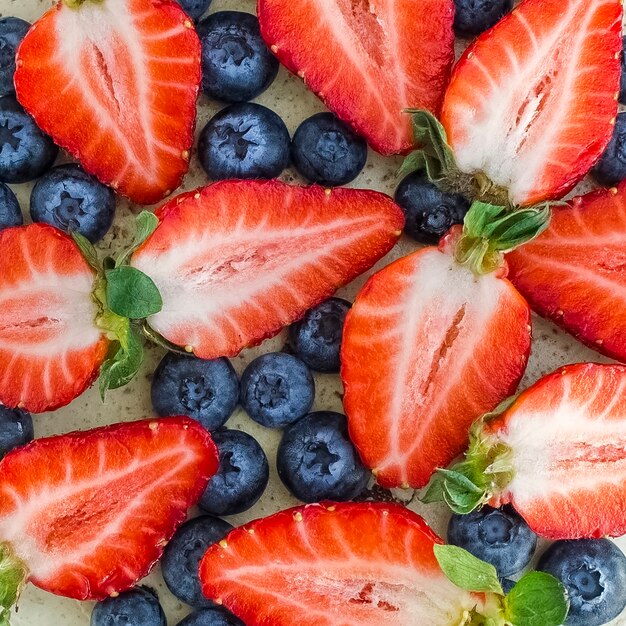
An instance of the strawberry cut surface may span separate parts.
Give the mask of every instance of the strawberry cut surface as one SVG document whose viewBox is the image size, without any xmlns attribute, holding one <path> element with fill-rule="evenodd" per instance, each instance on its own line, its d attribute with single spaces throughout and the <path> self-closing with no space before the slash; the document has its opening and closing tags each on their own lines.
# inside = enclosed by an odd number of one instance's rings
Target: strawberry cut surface
<svg viewBox="0 0 626 626">
<path fill-rule="evenodd" d="M 47 12 L 30 30 L 18 49 L 15 82 L 18 100 L 52 138 L 80 161 L 85 169 L 135 202 L 145 204 L 156 202 L 178 187 L 188 167 L 201 71 L 200 62 L 200 44 L 192 23 L 177 3 L 167 0 L 87 0 L 77 8 L 70 8 L 61 1 Z"/>
<path fill-rule="evenodd" d="M 460 169 L 469 173 L 482 172 L 494 183 L 508 190 L 512 204 L 530 205 L 543 200 L 562 197 L 586 174 L 604 150 L 611 136 L 617 112 L 617 94 L 619 90 L 622 11 L 621 0 L 524 0 L 494 27 L 482 35 L 468 48 L 455 68 L 444 102 L 441 119 Z"/>
<path fill-rule="evenodd" d="M 326 504 L 297 507 L 251 523 L 234 530 L 221 542 L 210 547 L 200 564 L 200 577 L 207 597 L 223 604 L 237 615 L 249 626 L 299 626 L 306 615 L 306 622 L 318 626 L 366 626 L 422 624 L 432 626 L 455 626 L 462 623 L 466 612 L 478 604 L 480 598 L 453 585 L 444 575 L 435 559 L 433 547 L 441 541 L 418 515 L 398 505 L 375 503 Z"/>
<path fill-rule="evenodd" d="M 570 206 L 554 207 L 550 226 L 540 237 L 507 255 L 512 281 L 527 299 L 535 312 L 553 321 L 591 348 L 620 361 L 626 361 L 626 251 L 624 245 L 626 238 L 626 185 L 618 189 L 600 190 L 574 199 Z"/>
<path fill-rule="evenodd" d="M 445 466 L 464 450 L 468 439 L 467 430 L 474 420 L 497 405 L 515 391 L 525 369 L 530 349 L 530 310 L 525 301 L 507 280 L 490 273 L 477 278 L 468 268 L 458 265 L 451 256 L 432 246 L 396 261 L 373 276 L 362 289 L 346 319 L 343 337 L 341 374 L 345 389 L 344 406 L 348 419 L 350 435 L 364 462 L 375 473 L 378 483 L 385 487 L 424 487 L 437 467 Z"/>
<path fill-rule="evenodd" d="M 150 276 L 159 288 L 163 301 L 162 311 L 148 318 L 150 326 L 168 340 L 206 359 L 238 354 L 243 348 L 260 343 L 303 315 L 307 310 L 368 269 L 391 249 L 399 237 L 404 221 L 401 210 L 386 196 L 376 192 L 345 189 L 324 190 L 320 187 L 297 187 L 274 181 L 224 181 L 175 198 L 157 211 L 160 222 L 156 230 L 132 258 L 132 265 Z"/>
<path fill-rule="evenodd" d="M 510 502 L 537 534 L 552 539 L 572 539 L 584 537 L 620 536 L 626 533 L 626 367 L 617 365 L 600 365 L 587 363 L 568 366 L 544 378 L 523 393 L 503 415 L 486 426 L 485 433 L 493 442 L 507 445 L 512 452 L 510 462 L 514 475 L 506 490 L 490 503 L 495 506 Z"/>
<path fill-rule="evenodd" d="M 97 376 L 99 368 L 107 353 L 108 342 L 94 323 L 98 310 L 92 296 L 95 274 L 71 239 L 59 230 L 45 224 L 33 224 L 0 231 L 0 248 L 4 252 L 0 257 L 0 403 L 10 407 L 22 407 L 33 412 L 41 412 L 63 406 L 82 393 Z"/>
<path fill-rule="evenodd" d="M 359 0 L 258 0 L 258 12 L 262 35 L 273 52 L 290 71 L 297 73 L 337 116 L 352 125 L 356 132 L 364 136 L 373 149 L 385 155 L 407 152 L 413 145 L 410 117 L 402 111 L 408 108 L 424 108 L 438 113 L 454 59 L 454 36 L 452 28 L 454 9 L 453 0 L 382 0 L 376 3 Z"/>
<path fill-rule="evenodd" d="M 0 541 L 9 543 L 16 556 L 26 564 L 31 582 L 43 589 L 56 594 L 78 599 L 101 599 L 130 587 L 151 569 L 178 525 L 184 521 L 189 507 L 197 501 L 218 466 L 217 452 L 208 432 L 190 418 L 176 417 L 121 424 L 37 440 L 8 454 L 0 463 Z"/>
</svg>

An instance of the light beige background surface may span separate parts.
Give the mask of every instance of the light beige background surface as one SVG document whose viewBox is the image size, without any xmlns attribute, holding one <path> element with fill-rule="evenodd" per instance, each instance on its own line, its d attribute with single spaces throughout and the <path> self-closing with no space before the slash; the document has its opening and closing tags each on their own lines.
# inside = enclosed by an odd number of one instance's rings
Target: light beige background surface
<svg viewBox="0 0 626 626">
<path fill-rule="evenodd" d="M 102 404 L 96 389 L 89 390 L 67 407 L 56 412 L 34 416 L 35 434 L 39 437 L 106 424 L 143 418 L 152 415 L 149 394 L 151 373 L 164 352 L 157 348 L 150 348 L 140 374 L 126 389 L 110 392 L 106 404 Z M 602 360 L 597 354 L 585 348 L 547 322 L 534 317 L 533 353 L 522 386 L 526 387 L 544 374 L 566 363 Z M 22 595 L 17 613 L 12 620 L 13 626 L 88 626 L 93 603 L 82 603 L 54 596 L 29 585 Z M 237 525 L 299 503 L 282 486 L 275 469 L 275 453 L 281 433 L 263 428 L 252 421 L 239 407 L 226 425 L 231 428 L 238 428 L 249 432 L 262 443 L 270 462 L 270 485 L 258 504 L 248 512 L 227 518 L 231 524 Z M 257 101 L 275 110 L 283 118 L 292 134 L 303 119 L 325 108 L 304 86 L 281 67 L 277 80 Z M 370 151 L 366 168 L 351 186 L 375 189 L 392 194 L 398 182 L 395 173 L 400 163 L 398 158 L 383 158 Z M 117 217 L 113 228 L 98 248 L 104 252 L 116 250 L 133 236 L 132 209 L 125 200 L 118 199 Z M 339 376 L 317 374 L 315 409 L 342 411 Z M 167 615 L 169 626 L 174 626 L 189 612 L 188 608 L 173 597 L 166 588 L 158 568 L 144 581 L 155 588 Z M 33 22 L 52 4 L 49 0 L 0 0 L 0 13 L 4 16 L 14 15 Z M 413 498 L 414 493 L 396 491 L 394 495 L 422 514 L 439 534 L 444 535 L 448 516 L 443 508 L 435 506 L 424 507 Z M 280 349 L 285 343 L 285 333 L 253 350 L 248 350 L 232 361 L 239 375 L 249 361 L 260 353 Z M 210 12 L 226 9 L 254 12 L 255 0 L 214 0 Z M 201 95 L 197 125 L 197 134 L 206 122 L 221 106 Z M 188 189 L 207 184 L 206 177 L 194 155 L 184 188 Z M 382 267 L 395 258 L 416 249 L 417 245 L 404 238 L 398 245 L 377 267 Z M 15 185 L 15 190 L 26 216 L 31 185 Z M 338 294 L 351 300 L 365 280 L 365 275 Z M 282 178 L 289 182 L 301 182 L 293 170 L 287 170 Z M 626 626 L 626 615 L 612 622 L 612 626 Z M 620 540 L 621 547 L 626 550 L 626 541 Z"/>
</svg>

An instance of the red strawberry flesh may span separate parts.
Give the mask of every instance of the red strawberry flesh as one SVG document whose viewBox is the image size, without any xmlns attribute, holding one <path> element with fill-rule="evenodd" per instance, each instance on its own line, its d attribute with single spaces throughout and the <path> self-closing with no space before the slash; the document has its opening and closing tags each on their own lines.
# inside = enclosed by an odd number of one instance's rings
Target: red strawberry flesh
<svg viewBox="0 0 626 626">
<path fill-rule="evenodd" d="M 223 604 L 251 626 L 294 626 L 302 624 L 302 616 L 317 626 L 368 626 L 422 624 L 432 626 L 449 626 L 462 623 L 466 613 L 479 603 L 479 597 L 457 588 L 444 576 L 434 556 L 433 546 L 441 542 L 420 517 L 403 507 L 394 504 L 366 503 L 326 504 L 294 508 L 254 522 L 233 531 L 221 542 L 209 548 L 200 565 L 200 575 L 205 596 Z"/>
<path fill-rule="evenodd" d="M 105 0 L 98 2 L 87 0 L 77 8 L 70 8 L 61 1 L 40 18 L 26 36 L 18 50 L 15 83 L 18 100 L 52 138 L 80 161 L 85 169 L 137 203 L 147 204 L 156 202 L 178 187 L 188 166 L 196 109 L 196 101 L 201 74 L 199 40 L 192 23 L 177 3 L 169 0 Z"/>
<path fill-rule="evenodd" d="M 152 328 L 175 344 L 186 347 L 202 359 L 236 355 L 244 348 L 276 334 L 285 326 L 298 319 L 310 308 L 365 271 L 390 250 L 399 237 L 404 221 L 401 210 L 386 196 L 376 192 L 339 188 L 331 191 L 318 187 L 297 187 L 274 181 L 225 181 L 179 196 L 157 211 L 160 223 L 155 232 L 132 258 L 132 265 L 152 278 L 161 292 L 164 309 L 148 319 Z"/>
<path fill-rule="evenodd" d="M 383 0 L 375 3 L 358 0 L 258 0 L 258 13 L 263 36 L 272 50 L 289 70 L 301 76 L 309 88 L 320 97 L 336 115 L 353 126 L 356 132 L 364 136 L 375 151 L 388 155 L 408 151 L 413 145 L 410 117 L 402 111 L 408 108 L 424 108 L 438 112 L 454 58 L 454 35 L 452 29 L 454 6 L 452 0 Z"/>
<path fill-rule="evenodd" d="M 197 501 L 218 466 L 217 451 L 207 431 L 191 419 L 179 417 L 120 424 L 38 440 L 7 455 L 0 463 L 0 538 L 11 545 L 16 556 L 27 565 L 31 582 L 45 590 L 76 599 L 102 599 L 131 587 L 151 569 L 178 525 L 184 521 L 188 508 Z"/>
<path fill-rule="evenodd" d="M 97 376 L 99 368 L 106 355 L 108 342 L 94 323 L 98 310 L 92 297 L 95 275 L 72 240 L 59 230 L 43 224 L 0 230 L 0 246 L 4 253 L 0 257 L 0 403 L 10 407 L 22 407 L 33 412 L 41 412 L 65 405 L 79 395 Z"/>
</svg>

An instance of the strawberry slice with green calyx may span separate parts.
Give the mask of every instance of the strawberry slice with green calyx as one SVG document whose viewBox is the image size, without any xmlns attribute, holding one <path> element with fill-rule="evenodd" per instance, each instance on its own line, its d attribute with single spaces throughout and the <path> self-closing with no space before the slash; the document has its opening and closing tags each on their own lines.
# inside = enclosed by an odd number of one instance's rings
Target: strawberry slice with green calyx
<svg viewBox="0 0 626 626">
<path fill-rule="evenodd" d="M 626 241 L 626 184 L 616 188 L 596 191 L 572 200 L 569 205 L 554 208 L 550 226 L 539 238 L 506 256 L 511 272 L 511 280 L 526 298 L 534 311 L 556 323 L 592 349 L 620 361 L 626 362 L 626 334 L 622 331 L 626 326 L 626 282 L 624 241 Z"/>
<path fill-rule="evenodd" d="M 365 464 L 372 469 L 379 484 L 385 487 L 424 487 L 437 467 L 450 463 L 467 446 L 467 430 L 477 417 L 490 410 L 515 391 L 526 367 L 531 341 L 530 310 L 526 302 L 507 279 L 502 253 L 534 237 L 547 225 L 549 210 L 526 209 L 513 214 L 500 207 L 475 202 L 466 216 L 463 230 L 454 228 L 437 247 L 428 247 L 397 261 L 372 276 L 360 292 L 345 321 L 341 358 L 341 375 L 345 390 L 344 403 L 351 437 Z"/>
<path fill-rule="evenodd" d="M 546 200 L 561 198 L 581 180 L 600 156 L 611 138 L 615 121 L 620 80 L 620 54 L 622 42 L 622 1 L 617 0 L 523 0 L 514 10 L 470 45 L 456 65 L 444 99 L 441 120 L 454 156 L 454 169 L 446 175 L 452 184 L 462 182 L 456 191 L 479 190 L 471 198 L 503 204 L 503 197 L 512 205 L 529 206 Z"/>
<path fill-rule="evenodd" d="M 20 407 L 36 413 L 55 409 L 68 403 L 86 389 L 97 376 L 108 349 L 109 341 L 96 323 L 98 308 L 92 297 L 96 274 L 82 256 L 79 249 L 69 236 L 44 223 L 0 230 L 0 245 L 3 253 L 0 257 L 0 403 L 9 407 Z"/>
<path fill-rule="evenodd" d="M 518 617 L 529 602 L 540 610 L 545 606 L 543 626 L 559 626 L 568 612 L 564 591 L 556 579 L 542 574 L 534 580 L 522 580 L 516 593 L 504 599 L 495 569 L 459 548 L 441 545 L 441 541 L 418 515 L 398 505 L 377 503 L 322 503 L 290 509 L 235 529 L 221 541 L 209 548 L 200 565 L 200 577 L 205 595 L 235 613 L 249 626 L 295 626 L 302 623 L 302 615 L 318 626 L 402 626 L 422 624 L 430 626 L 531 625 Z M 535 592 L 528 595 L 524 593 L 534 581 Z"/>
<path fill-rule="evenodd" d="M 376 151 L 386 155 L 408 152 L 413 146 L 409 117 L 402 112 L 409 107 L 421 107 L 438 114 L 454 60 L 454 37 L 453 28 L 454 4 L 452 0 L 383 0 L 379 2 L 358 2 L 346 0 L 259 0 L 257 9 L 262 34 L 270 49 L 288 69 L 302 78 L 306 84 L 339 117 L 351 125 Z"/>
<path fill-rule="evenodd" d="M 159 201 L 178 187 L 188 167 L 196 112 L 196 101 L 201 77 L 200 44 L 192 22 L 176 2 L 168 0 L 62 0 L 35 23 L 22 42 L 17 53 L 15 80 L 17 98 L 44 131 L 78 160 L 88 172 L 139 204 L 149 204 Z"/>
<path fill-rule="evenodd" d="M 120 424 L 37 440 L 8 454 L 0 463 L 0 598 L 3 614 L 0 623 L 8 625 L 8 610 L 18 597 L 21 587 L 28 581 L 47 591 L 79 600 L 94 599 L 100 600 L 129 588 L 150 571 L 178 526 L 185 520 L 188 508 L 196 503 L 218 466 L 217 451 L 208 432 L 190 418 L 175 417 Z"/>
<path fill-rule="evenodd" d="M 568 539 L 620 536 L 626 533 L 626 430 L 626 367 L 619 365 L 604 365 L 585 363 L 565 367 L 545 377 L 495 412 L 478 420 L 471 430 L 470 444 L 465 460 L 448 470 L 440 470 L 425 497 L 425 501 L 445 500 L 457 513 L 467 513 L 486 503 L 496 507 L 510 502 L 536 533 L 550 539 Z"/>
<path fill-rule="evenodd" d="M 292 186 L 276 181 L 223 181 L 173 199 L 158 210 L 159 226 L 131 257 L 131 265 L 151 278 L 160 292 L 163 304 L 161 311 L 148 317 L 149 326 L 168 341 L 204 359 L 236 355 L 243 349 L 276 334 L 285 326 L 299 319 L 305 312 L 368 269 L 391 249 L 401 234 L 404 218 L 400 208 L 387 196 L 378 192 L 341 188 L 331 190 L 316 186 L 306 187 Z"/>
</svg>

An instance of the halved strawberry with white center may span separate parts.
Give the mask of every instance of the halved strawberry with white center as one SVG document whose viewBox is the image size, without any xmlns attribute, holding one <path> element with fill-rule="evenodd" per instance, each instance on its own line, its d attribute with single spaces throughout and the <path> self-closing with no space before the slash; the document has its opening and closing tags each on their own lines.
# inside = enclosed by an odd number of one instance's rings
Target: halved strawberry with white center
<svg viewBox="0 0 626 626">
<path fill-rule="evenodd" d="M 527 299 L 535 312 L 555 322 L 591 348 L 620 361 L 626 361 L 626 266 L 626 185 L 618 189 L 600 190 L 572 200 L 569 206 L 554 208 L 550 226 L 540 237 L 508 255 L 507 260 L 511 269 L 511 280 Z"/>
<path fill-rule="evenodd" d="M 190 20 L 176 2 L 168 0 L 65 0 L 58 3 L 36 22 L 19 47 L 15 80 L 17 98 L 42 129 L 81 162 L 85 169 L 135 202 L 145 204 L 157 202 L 178 187 L 188 167 L 196 110 L 196 102 L 201 76 L 199 39 Z"/>
<path fill-rule="evenodd" d="M 385 195 L 375 192 L 340 188 L 329 191 L 317 186 L 305 187 L 292 186 L 276 181 L 224 181 L 175 198 L 156 212 L 161 222 L 154 232 L 132 257 L 132 265 L 149 276 L 159 289 L 163 302 L 162 311 L 147 318 L 150 326 L 168 340 L 204 358 L 236 355 L 243 349 L 277 333 L 285 326 L 298 319 L 310 308 L 365 271 L 392 248 L 400 235 L 404 220 L 401 210 Z"/>
<path fill-rule="evenodd" d="M 478 416 L 490 410 L 515 391 L 526 367 L 531 342 L 530 311 L 526 302 L 505 278 L 505 266 L 487 273 L 457 262 L 463 242 L 454 231 L 443 240 L 440 248 L 428 247 L 393 263 L 371 277 L 357 297 L 344 325 L 341 374 L 345 390 L 344 403 L 351 437 L 366 465 L 372 469 L 378 482 L 385 487 L 423 487 L 437 467 L 448 464 L 463 450 L 467 442 L 467 429 Z M 480 205 L 474 205 L 468 215 L 480 215 Z"/>
<path fill-rule="evenodd" d="M 24 574 L 15 581 L 17 590 L 26 579 L 52 593 L 78 599 L 101 599 L 129 588 L 146 575 L 160 556 L 165 545 L 185 518 L 189 507 L 196 503 L 218 466 L 217 451 L 208 432 L 192 419 L 176 417 L 121 424 L 37 440 L 8 454 L 0 463 L 0 564 L 4 583 L 7 569 L 11 567 Z"/>
<path fill-rule="evenodd" d="M 258 13 L 262 34 L 268 45 L 286 67 L 303 78 L 308 87 L 321 98 L 336 115 L 351 125 L 377 151 L 385 155 L 406 152 L 413 146 L 410 119 L 402 110 L 419 107 L 438 113 L 454 59 L 454 35 L 452 30 L 454 7 L 453 0 L 382 0 L 374 2 L 347 0 L 258 0 Z"/>
<path fill-rule="evenodd" d="M 508 191 L 509 201 L 515 205 L 531 205 L 546 199 L 562 197 L 584 176 L 599 157 L 610 139 L 617 111 L 617 95 L 619 90 L 622 13 L 622 0 L 524 0 L 493 28 L 482 35 L 468 48 L 454 70 L 443 104 L 441 119 L 460 171 L 482 177 L 482 187 L 493 184 Z"/>
<path fill-rule="evenodd" d="M 96 377 L 107 352 L 108 342 L 95 322 L 98 308 L 92 296 L 96 274 L 85 260 L 74 242 L 61 231 L 42 223 L 0 231 L 0 319 L 0 403 L 12 407 L 19 406 L 33 412 L 41 412 L 65 405 L 85 390 Z"/>
<path fill-rule="evenodd" d="M 420 517 L 403 507 L 391 504 L 361 503 L 332 504 L 327 503 L 304 506 L 284 511 L 234 530 L 222 541 L 209 548 L 200 565 L 200 576 L 205 596 L 226 606 L 250 626 L 299 626 L 306 615 L 306 622 L 318 626 L 362 626 L 399 625 L 455 626 L 465 623 L 472 609 L 481 607 L 485 600 L 484 594 L 473 594 L 454 586 L 443 573 L 434 554 L 434 546 L 441 542 Z"/>
<path fill-rule="evenodd" d="M 458 512 L 465 513 L 487 501 L 494 507 L 510 502 L 537 534 L 552 539 L 572 539 L 586 537 L 621 536 L 626 532 L 626 367 L 618 365 L 602 365 L 585 363 L 565 367 L 543 378 L 523 393 L 498 417 L 487 416 L 473 427 L 470 447 L 464 462 L 438 476 L 431 492 L 443 488 L 443 498 Z"/>
</svg>

